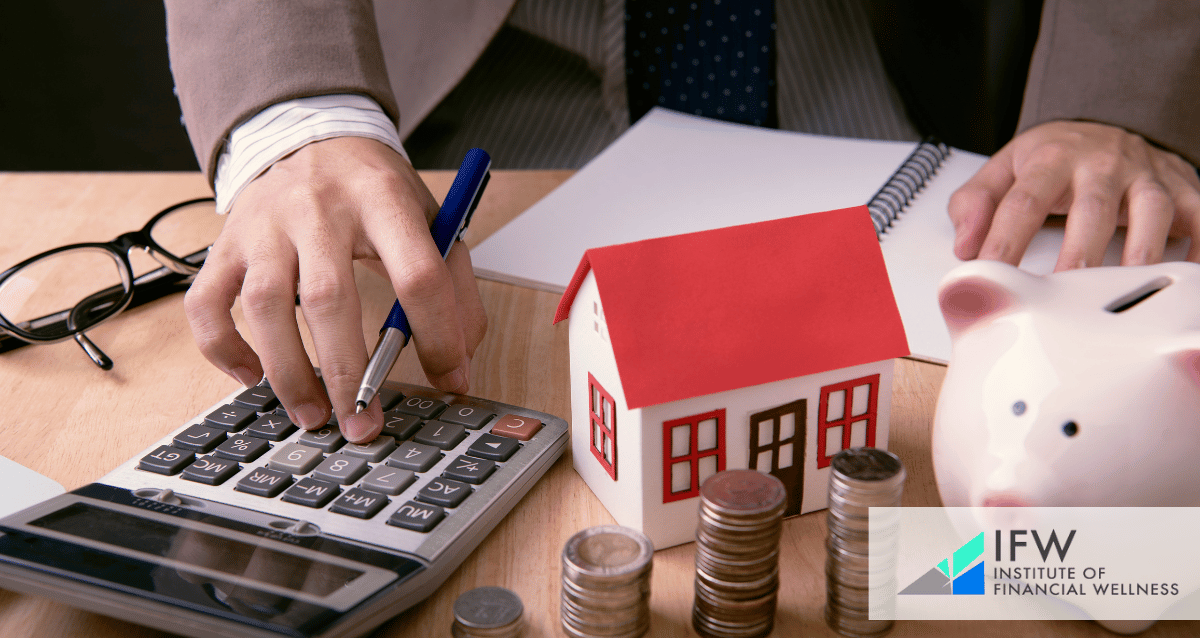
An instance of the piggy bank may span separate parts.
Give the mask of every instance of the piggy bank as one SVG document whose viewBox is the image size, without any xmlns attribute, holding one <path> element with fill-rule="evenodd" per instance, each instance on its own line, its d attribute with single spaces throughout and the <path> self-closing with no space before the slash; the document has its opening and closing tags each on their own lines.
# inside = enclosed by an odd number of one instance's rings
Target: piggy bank
<svg viewBox="0 0 1200 638">
<path fill-rule="evenodd" d="M 931 443 L 938 491 L 946 507 L 983 506 L 1200 506 L 1200 315 L 1200 265 L 1180 261 L 1139 267 L 1091 268 L 1038 277 L 999 262 L 971 261 L 948 273 L 939 287 L 939 302 L 954 347 L 938 401 Z M 1149 624 L 1110 622 L 1100 623 L 1117 631 L 1134 632 Z"/>
</svg>

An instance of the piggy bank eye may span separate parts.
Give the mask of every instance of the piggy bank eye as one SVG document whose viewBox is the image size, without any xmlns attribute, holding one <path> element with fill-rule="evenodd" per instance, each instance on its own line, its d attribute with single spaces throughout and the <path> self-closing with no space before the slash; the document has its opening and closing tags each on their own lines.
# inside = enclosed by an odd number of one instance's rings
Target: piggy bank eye
<svg viewBox="0 0 1200 638">
<path fill-rule="evenodd" d="M 1012 409 L 1013 413 L 1018 416 L 1022 415 L 1026 410 L 1026 404 L 1022 401 L 1017 401 L 1013 404 Z"/>
<path fill-rule="evenodd" d="M 1073 421 L 1068 421 L 1062 426 L 1062 430 L 1065 435 L 1069 437 L 1073 437 L 1077 434 L 1079 429 L 1077 424 Z"/>
</svg>

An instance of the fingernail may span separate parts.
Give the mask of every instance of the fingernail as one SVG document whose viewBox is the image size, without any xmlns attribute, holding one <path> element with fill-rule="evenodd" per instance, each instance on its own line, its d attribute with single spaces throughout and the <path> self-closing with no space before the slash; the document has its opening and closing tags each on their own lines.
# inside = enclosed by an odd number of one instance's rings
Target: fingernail
<svg viewBox="0 0 1200 638">
<path fill-rule="evenodd" d="M 340 426 L 343 434 L 346 438 L 352 442 L 358 443 L 367 442 L 364 440 L 372 435 L 375 428 L 375 425 L 367 412 L 352 414 L 340 422 Z"/>
<path fill-rule="evenodd" d="M 293 408 L 292 412 L 296 420 L 296 424 L 302 428 L 308 430 L 317 428 L 325 424 L 324 411 L 314 404 L 306 403 Z"/>
<path fill-rule="evenodd" d="M 256 376 L 251 370 L 245 367 L 239 367 L 233 369 L 229 374 L 245 386 L 250 387 L 257 385 L 261 381 L 261 377 Z"/>
<path fill-rule="evenodd" d="M 467 385 L 467 373 L 464 367 L 460 367 L 451 372 L 441 376 L 435 381 L 431 380 L 431 383 L 437 388 L 447 392 L 461 393 L 465 392 Z"/>
</svg>

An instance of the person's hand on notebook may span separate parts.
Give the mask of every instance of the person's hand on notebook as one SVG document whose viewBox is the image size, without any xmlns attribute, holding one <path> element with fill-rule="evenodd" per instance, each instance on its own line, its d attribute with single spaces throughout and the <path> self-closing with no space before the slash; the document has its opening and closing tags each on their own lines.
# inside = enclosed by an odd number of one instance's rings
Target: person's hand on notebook
<svg viewBox="0 0 1200 638">
<path fill-rule="evenodd" d="M 309 430 L 325 425 L 333 407 L 345 438 L 357 443 L 375 438 L 383 424 L 379 406 L 355 415 L 355 398 L 368 358 L 352 262 L 359 260 L 390 280 L 412 326 L 417 353 L 431 385 L 446 392 L 467 392 L 470 360 L 486 329 L 486 320 L 466 248 L 459 242 L 443 263 L 428 229 L 439 206 L 408 161 L 383 143 L 360 137 L 341 137 L 308 144 L 277 163 L 249 184 L 235 201 L 222 232 L 186 296 L 185 311 L 200 350 L 210 362 L 245 385 L 254 385 L 264 374 L 294 423 Z M 329 396 L 322 389 L 303 346 L 294 308 L 297 292 Z M 240 293 L 247 328 L 257 348 L 253 350 L 237 331 L 229 310 Z"/>
<path fill-rule="evenodd" d="M 1177 154 L 1153 146 L 1140 136 L 1111 125 L 1073 121 L 1054 121 L 1029 129 L 1011 140 L 950 198 L 949 213 L 956 229 L 955 255 L 961 259 L 993 259 L 1017 265 L 1033 237 L 1049 215 L 1067 215 L 1064 239 L 1055 271 L 1101 265 L 1108 244 L 1119 224 L 1128 228 L 1121 264 L 1138 265 L 1160 262 L 1168 237 L 1191 237 L 1188 260 L 1200 262 L 1200 180 L 1195 169 Z"/>
</svg>

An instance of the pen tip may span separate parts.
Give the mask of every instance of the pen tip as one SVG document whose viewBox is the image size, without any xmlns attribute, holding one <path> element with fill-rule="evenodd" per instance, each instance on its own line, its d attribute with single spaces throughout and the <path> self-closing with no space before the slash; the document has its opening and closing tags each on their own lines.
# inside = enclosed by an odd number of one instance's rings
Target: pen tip
<svg viewBox="0 0 1200 638">
<path fill-rule="evenodd" d="M 356 401 L 356 414 L 363 412 L 367 408 L 367 404 L 362 401 Z"/>
</svg>

